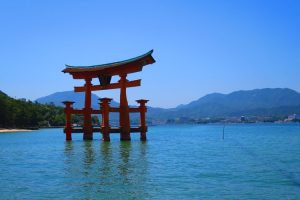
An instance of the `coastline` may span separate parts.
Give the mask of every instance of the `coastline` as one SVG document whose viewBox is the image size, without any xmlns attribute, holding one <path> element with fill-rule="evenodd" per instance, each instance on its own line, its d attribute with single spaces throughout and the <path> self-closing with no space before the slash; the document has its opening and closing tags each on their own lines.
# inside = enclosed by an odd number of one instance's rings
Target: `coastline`
<svg viewBox="0 0 300 200">
<path fill-rule="evenodd" d="M 21 132 L 30 132 L 35 130 L 25 129 L 10 129 L 0 128 L 0 133 L 6 133 Z"/>
</svg>

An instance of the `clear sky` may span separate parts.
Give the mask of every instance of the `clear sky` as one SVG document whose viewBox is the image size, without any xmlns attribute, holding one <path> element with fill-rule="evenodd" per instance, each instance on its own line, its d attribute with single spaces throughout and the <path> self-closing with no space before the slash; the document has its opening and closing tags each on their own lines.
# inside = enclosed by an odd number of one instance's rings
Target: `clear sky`
<svg viewBox="0 0 300 200">
<path fill-rule="evenodd" d="M 149 105 L 169 108 L 195 100 L 206 94 L 214 92 L 228 93 L 237 90 L 244 90 L 269 87 L 286 87 L 300 91 L 300 0 L 281 0 L 225 0 L 221 1 L 211 0 L 193 0 L 121 1 L 104 1 L 74 0 L 66 1 L 60 0 L 30 1 L 0 0 L 0 67 L 1 71 L 0 80 L 0 89 L 12 97 L 34 99 L 59 91 L 73 90 L 73 86 L 81 86 L 83 82 L 72 79 L 70 75 L 61 72 L 65 64 L 76 65 L 91 65 L 117 61 L 134 57 L 154 49 L 153 57 L 158 61 L 152 65 L 145 66 L 143 71 L 128 77 L 131 79 L 142 78 L 142 86 L 129 89 L 128 96 L 131 104 L 134 99 L 145 98 L 150 99 Z M 96 92 L 101 96 L 112 97 L 119 102 L 119 90 L 105 92 Z"/>
</svg>

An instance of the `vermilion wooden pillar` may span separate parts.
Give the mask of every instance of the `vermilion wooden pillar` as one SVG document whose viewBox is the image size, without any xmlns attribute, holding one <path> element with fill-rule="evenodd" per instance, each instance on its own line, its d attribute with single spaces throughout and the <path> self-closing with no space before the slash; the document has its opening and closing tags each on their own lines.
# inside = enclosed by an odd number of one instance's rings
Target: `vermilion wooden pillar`
<svg viewBox="0 0 300 200">
<path fill-rule="evenodd" d="M 109 105 L 112 99 L 108 98 L 101 98 L 100 101 L 102 102 L 100 102 L 102 118 L 102 123 L 101 127 L 102 131 L 102 140 L 105 141 L 110 141 L 110 133 L 109 116 L 109 109 L 110 109 Z"/>
<path fill-rule="evenodd" d="M 84 114 L 84 118 L 83 133 L 84 131 L 83 138 L 85 140 L 92 140 L 93 138 L 92 118 L 91 113 L 92 115 L 91 100 L 91 93 L 92 87 L 91 80 L 93 79 L 89 78 L 86 78 L 85 81 L 85 101 Z"/>
<path fill-rule="evenodd" d="M 120 81 L 119 81 L 121 85 L 120 98 L 120 122 L 121 140 L 131 140 L 130 135 L 130 123 L 129 112 L 129 108 L 126 93 L 126 83 L 128 80 L 126 79 L 127 75 L 127 74 L 121 74 L 120 77 Z"/>
<path fill-rule="evenodd" d="M 140 100 L 135 101 L 141 105 L 139 106 L 140 112 L 140 131 L 141 129 L 140 136 L 140 140 L 142 141 L 146 141 L 147 137 L 146 139 L 146 134 L 147 130 L 145 114 L 147 111 L 146 104 L 149 100 L 140 99 Z"/>
<path fill-rule="evenodd" d="M 71 119 L 71 114 L 73 110 L 72 106 L 74 102 L 70 101 L 64 101 L 63 103 L 65 104 L 65 108 L 64 110 L 66 119 L 65 117 L 65 129 L 66 139 L 67 141 L 72 140 L 72 134 L 71 136 L 72 132 Z"/>
</svg>

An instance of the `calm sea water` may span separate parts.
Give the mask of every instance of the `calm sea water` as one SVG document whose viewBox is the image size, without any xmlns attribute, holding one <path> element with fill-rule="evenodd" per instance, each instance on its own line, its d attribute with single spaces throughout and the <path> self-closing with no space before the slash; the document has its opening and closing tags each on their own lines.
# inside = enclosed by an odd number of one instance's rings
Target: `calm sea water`
<svg viewBox="0 0 300 200">
<path fill-rule="evenodd" d="M 300 199 L 300 125 L 228 125 L 225 129 L 225 140 L 222 140 L 222 125 L 195 125 L 165 126 L 149 127 L 148 142 L 140 142 L 137 134 L 132 134 L 132 142 L 120 142 L 117 134 L 112 135 L 112 140 L 109 144 L 101 142 L 99 134 L 95 134 L 95 141 L 82 141 L 82 134 L 74 134 L 72 142 L 65 142 L 63 133 L 61 129 L 45 129 L 28 133 L 8 133 L 0 134 L 0 199 L 143 199 Z"/>
</svg>

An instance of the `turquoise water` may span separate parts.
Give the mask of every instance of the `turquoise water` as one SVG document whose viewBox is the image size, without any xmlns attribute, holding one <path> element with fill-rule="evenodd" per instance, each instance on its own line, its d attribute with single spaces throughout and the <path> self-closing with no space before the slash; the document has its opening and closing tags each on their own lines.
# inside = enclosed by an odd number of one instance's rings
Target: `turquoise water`
<svg viewBox="0 0 300 200">
<path fill-rule="evenodd" d="M 228 125 L 225 129 L 225 140 L 222 140 L 222 125 L 196 125 L 164 126 L 149 127 L 148 142 L 140 142 L 137 134 L 132 134 L 132 142 L 120 142 L 117 134 L 112 135 L 110 143 L 104 143 L 100 141 L 100 134 L 95 134 L 95 140 L 87 142 L 82 140 L 82 134 L 74 134 L 72 142 L 65 142 L 61 129 L 45 129 L 28 133 L 8 133 L 0 134 L 0 199 L 144 199 L 300 199 L 300 125 Z"/>
</svg>

